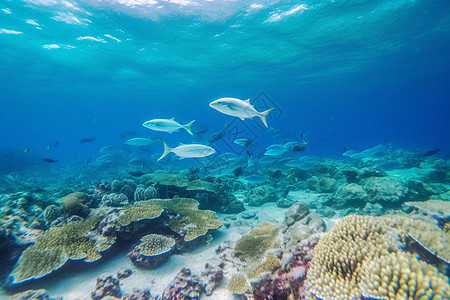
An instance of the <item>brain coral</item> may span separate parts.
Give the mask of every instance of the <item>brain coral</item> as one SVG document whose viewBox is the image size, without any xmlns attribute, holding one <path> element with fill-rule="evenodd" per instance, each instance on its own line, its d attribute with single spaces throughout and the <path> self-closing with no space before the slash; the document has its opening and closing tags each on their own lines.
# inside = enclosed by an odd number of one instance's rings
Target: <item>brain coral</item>
<svg viewBox="0 0 450 300">
<path fill-rule="evenodd" d="M 85 236 L 89 231 L 95 228 L 99 221 L 97 218 L 91 218 L 84 221 L 74 221 L 59 227 L 54 228 L 46 232 L 37 239 L 36 243 L 25 250 L 19 260 L 11 274 L 14 278 L 13 283 L 18 283 L 42 277 L 63 266 L 69 260 L 79 260 L 83 259 L 87 262 L 92 262 L 101 258 L 101 252 L 107 249 L 114 243 L 115 239 L 112 237 L 102 240 L 92 240 Z"/>
</svg>

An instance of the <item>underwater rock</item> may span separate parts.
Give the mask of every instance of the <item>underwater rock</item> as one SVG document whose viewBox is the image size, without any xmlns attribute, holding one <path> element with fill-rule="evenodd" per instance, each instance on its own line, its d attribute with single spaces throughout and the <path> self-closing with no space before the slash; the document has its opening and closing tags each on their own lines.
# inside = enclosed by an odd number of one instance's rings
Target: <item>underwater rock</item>
<svg viewBox="0 0 450 300">
<path fill-rule="evenodd" d="M 369 202 L 379 202 L 384 203 L 390 205 L 398 205 L 402 202 L 405 201 L 408 193 L 408 188 L 401 182 L 397 179 L 390 177 L 371 177 L 367 179 L 364 188 L 367 193 Z"/>
<path fill-rule="evenodd" d="M 98 276 L 95 289 L 91 294 L 91 299 L 95 300 L 99 300 L 108 297 L 120 298 L 122 297 L 122 293 L 120 288 L 120 284 L 119 280 L 112 275 L 108 274 L 104 273 L 106 274 L 102 274 L 99 278 Z"/>
<path fill-rule="evenodd" d="M 204 269 L 201 274 L 202 277 L 204 282 L 203 290 L 207 296 L 211 296 L 212 295 L 214 290 L 220 285 L 223 279 L 224 273 L 222 269 L 218 266 L 215 266 L 210 263 L 206 263 Z"/>
<path fill-rule="evenodd" d="M 255 217 L 256 216 L 256 212 L 252 211 L 247 211 L 243 213 L 242 213 L 241 217 L 244 219 L 251 219 Z"/>
<path fill-rule="evenodd" d="M 340 170 L 340 171 L 345 178 L 345 181 L 348 183 L 356 183 L 359 181 L 358 178 L 359 172 L 357 168 L 353 167 L 349 167 L 345 168 Z"/>
<path fill-rule="evenodd" d="M 186 268 L 182 268 L 175 278 L 170 284 L 162 293 L 161 300 L 186 299 L 199 299 L 201 293 L 203 289 L 204 284 L 198 275 L 192 275 L 190 270 Z"/>
<path fill-rule="evenodd" d="M 376 168 L 370 167 L 372 168 L 365 168 L 361 170 L 360 171 L 360 172 L 357 179 L 359 181 L 370 178 L 371 177 L 386 177 L 387 175 L 388 174 L 384 171 Z"/>
<path fill-rule="evenodd" d="M 246 197 L 246 202 L 248 202 L 248 205 L 253 206 L 260 206 L 264 204 L 265 203 L 271 202 L 275 202 L 278 198 L 274 188 L 272 186 L 266 185 L 262 185 L 251 189 L 247 192 Z"/>
<path fill-rule="evenodd" d="M 148 269 L 154 269 L 158 267 L 162 264 L 169 258 L 172 253 L 174 249 L 175 243 L 175 239 L 161 235 L 155 234 L 145 235 L 141 240 L 141 243 L 132 251 L 127 255 L 130 259 L 136 266 Z"/>
<path fill-rule="evenodd" d="M 334 178 L 328 177 L 320 177 L 319 180 L 318 187 L 318 191 L 321 193 L 332 193 L 336 191 L 338 184 L 338 183 Z"/>
<path fill-rule="evenodd" d="M 109 193 L 111 194 L 107 194 L 102 197 L 102 204 L 106 206 L 117 207 L 128 204 L 128 198 L 125 194 L 119 193 Z"/>
<path fill-rule="evenodd" d="M 80 192 L 76 192 L 68 195 L 61 199 L 63 202 L 62 208 L 69 216 L 73 215 L 77 215 L 84 218 L 85 217 L 89 214 L 89 207 L 83 203 L 87 195 L 84 193 Z"/>
<path fill-rule="evenodd" d="M 124 268 L 120 270 L 117 273 L 117 277 L 118 279 L 122 279 L 127 278 L 132 275 L 133 271 L 129 268 Z"/>
<path fill-rule="evenodd" d="M 287 212 L 285 216 L 285 225 L 286 223 L 288 227 L 292 225 L 299 220 L 300 220 L 306 216 L 309 212 L 309 208 L 307 204 L 302 202 L 298 202 L 291 206 Z"/>
<path fill-rule="evenodd" d="M 45 221 L 49 224 L 53 222 L 55 220 L 63 215 L 63 209 L 55 205 L 48 205 L 44 212 L 44 217 Z"/>
<path fill-rule="evenodd" d="M 290 200 L 285 197 L 281 197 L 283 198 L 279 198 L 276 202 L 277 206 L 281 208 L 288 208 L 295 203 L 294 201 Z"/>
<path fill-rule="evenodd" d="M 224 206 L 226 207 L 223 209 L 223 213 L 232 214 L 236 214 L 241 212 L 245 210 L 245 208 L 243 202 L 240 201 L 236 199 L 236 200 L 231 201 L 228 206 Z"/>
<path fill-rule="evenodd" d="M 368 196 L 367 192 L 359 185 L 355 183 L 350 183 L 339 188 L 332 197 L 332 203 L 333 207 L 339 208 L 352 207 L 362 207 L 366 204 Z"/>
</svg>

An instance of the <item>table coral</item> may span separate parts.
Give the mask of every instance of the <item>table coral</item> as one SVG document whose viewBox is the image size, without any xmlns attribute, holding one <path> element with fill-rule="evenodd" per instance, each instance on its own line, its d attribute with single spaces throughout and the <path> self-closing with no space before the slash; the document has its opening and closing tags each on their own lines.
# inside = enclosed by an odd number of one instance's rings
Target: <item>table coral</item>
<svg viewBox="0 0 450 300">
<path fill-rule="evenodd" d="M 95 228 L 99 221 L 97 218 L 92 218 L 85 221 L 76 221 L 51 229 L 38 238 L 35 244 L 26 249 L 23 253 L 11 274 L 14 284 L 42 277 L 60 268 L 69 260 L 83 260 L 86 262 L 92 262 L 101 258 L 101 252 L 107 249 L 114 243 L 115 239 L 112 237 L 94 241 L 85 236 L 91 230 Z"/>
<path fill-rule="evenodd" d="M 175 240 L 172 238 L 157 234 L 151 234 L 143 237 L 140 244 L 136 246 L 134 250 L 128 254 L 131 260 L 136 266 L 151 269 L 156 268 L 166 261 L 170 256 L 175 245 Z"/>
</svg>

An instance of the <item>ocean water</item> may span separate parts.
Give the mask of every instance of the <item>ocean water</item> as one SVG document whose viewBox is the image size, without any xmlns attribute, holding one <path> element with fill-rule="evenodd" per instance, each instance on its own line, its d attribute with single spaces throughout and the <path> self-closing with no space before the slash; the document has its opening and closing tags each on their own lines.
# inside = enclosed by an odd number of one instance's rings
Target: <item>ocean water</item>
<svg viewBox="0 0 450 300">
<path fill-rule="evenodd" d="M 231 168 L 244 167 L 244 176 L 264 175 L 265 165 L 258 165 L 245 171 L 251 159 L 260 160 L 269 145 L 294 141 L 309 147 L 300 154 L 327 161 L 343 160 L 362 168 L 361 162 L 342 155 L 347 150 L 363 151 L 383 144 L 383 151 L 405 151 L 405 157 L 434 158 L 430 164 L 447 175 L 438 194 L 448 191 L 448 156 L 450 152 L 450 5 L 449 1 L 399 0 L 224 1 L 182 0 L 66 0 L 1 0 L 0 5 L 0 172 L 3 195 L 27 191 L 26 188 L 5 179 L 9 176 L 34 183 L 33 187 L 54 191 L 65 186 L 75 191 L 94 186 L 102 180 L 125 179 L 131 171 L 148 172 L 159 171 L 183 172 L 198 168 L 201 179 L 207 179 L 210 171 L 225 165 L 217 156 L 226 153 L 236 153 L 242 160 Z M 210 108 L 208 103 L 223 97 L 246 99 L 259 111 L 275 108 L 267 117 L 268 129 L 257 118 L 242 120 Z M 163 150 L 162 139 L 172 148 L 180 144 L 198 143 L 213 147 L 217 154 L 205 159 L 174 160 L 174 154 L 156 163 Z M 192 136 L 182 130 L 171 134 L 149 130 L 141 125 L 147 120 L 172 117 L 182 125 L 194 120 Z M 122 157 L 105 167 L 97 159 L 103 155 L 98 151 L 109 144 L 122 149 Z M 124 141 L 135 137 L 154 138 L 155 142 L 146 147 L 126 146 Z M 252 139 L 249 147 L 239 146 L 233 141 L 240 138 Z M 282 162 L 283 177 L 291 176 L 294 168 L 285 167 Z M 128 162 L 135 157 L 145 161 L 143 166 Z M 294 152 L 292 159 L 300 157 Z M 88 138 L 93 141 L 79 142 Z"/>
</svg>

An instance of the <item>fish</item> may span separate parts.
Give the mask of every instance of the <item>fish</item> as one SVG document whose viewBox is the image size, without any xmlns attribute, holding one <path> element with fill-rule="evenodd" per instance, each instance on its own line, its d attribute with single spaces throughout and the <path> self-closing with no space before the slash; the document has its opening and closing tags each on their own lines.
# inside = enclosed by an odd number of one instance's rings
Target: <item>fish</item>
<svg viewBox="0 0 450 300">
<path fill-rule="evenodd" d="M 79 141 L 81 143 L 88 143 L 93 141 L 97 138 L 84 138 Z"/>
<path fill-rule="evenodd" d="M 53 147 L 54 148 L 56 148 L 59 144 L 60 143 L 58 139 L 57 141 L 54 142 Z"/>
<path fill-rule="evenodd" d="M 249 147 L 250 145 L 253 141 L 252 139 L 242 138 L 240 139 L 238 139 L 234 140 L 234 143 L 243 147 Z"/>
<path fill-rule="evenodd" d="M 43 158 L 42 160 L 49 163 L 56 163 L 57 161 L 57 160 L 50 158 Z"/>
<path fill-rule="evenodd" d="M 46 148 L 46 150 L 51 150 L 52 148 L 51 144 L 50 146 L 49 144 Z"/>
<path fill-rule="evenodd" d="M 24 149 L 23 152 L 25 153 L 29 152 L 30 149 L 28 147 Z"/>
<path fill-rule="evenodd" d="M 147 146 L 155 142 L 154 141 L 154 140 L 150 138 L 145 138 L 135 137 L 137 138 L 132 138 L 126 141 L 125 144 L 135 146 Z"/>
<path fill-rule="evenodd" d="M 429 150 L 425 152 L 420 156 L 424 157 L 428 157 L 433 155 L 436 154 L 442 150 L 440 149 L 431 149 L 433 150 Z"/>
<path fill-rule="evenodd" d="M 268 125 L 266 119 L 267 115 L 275 108 L 271 108 L 263 112 L 258 112 L 250 103 L 250 99 L 245 100 L 241 100 L 236 98 L 231 98 L 227 97 L 225 98 L 221 98 L 213 101 L 208 105 L 212 108 L 215 109 L 221 113 L 237 117 L 243 120 L 247 118 L 252 118 L 256 116 L 260 118 L 264 125 L 268 128 Z"/>
<path fill-rule="evenodd" d="M 215 143 L 216 142 L 223 138 L 223 136 L 224 136 L 226 132 L 224 130 L 223 132 L 217 133 L 213 133 L 210 137 L 208 141 L 209 144 Z"/>
<path fill-rule="evenodd" d="M 146 173 L 139 171 L 128 171 L 128 175 L 129 174 L 134 177 L 141 177 L 141 176 L 146 174 Z"/>
<path fill-rule="evenodd" d="M 164 152 L 160 158 L 156 160 L 159 161 L 171 152 L 181 158 L 195 158 L 206 157 L 215 153 L 216 151 L 212 148 L 208 146 L 200 144 L 180 144 L 178 147 L 174 148 L 170 148 L 163 140 L 164 148 Z"/>
<path fill-rule="evenodd" d="M 191 130 L 191 125 L 196 121 L 194 120 L 185 125 L 182 125 L 178 123 L 172 118 L 170 119 L 155 119 L 147 121 L 143 123 L 143 126 L 149 129 L 157 131 L 170 132 L 168 133 L 176 132 L 182 128 L 186 130 L 190 135 L 194 135 L 193 134 Z"/>
</svg>

